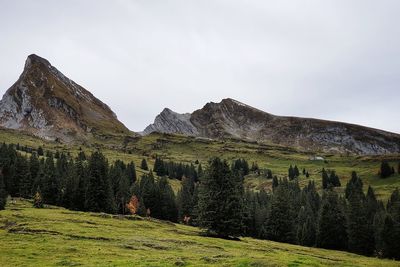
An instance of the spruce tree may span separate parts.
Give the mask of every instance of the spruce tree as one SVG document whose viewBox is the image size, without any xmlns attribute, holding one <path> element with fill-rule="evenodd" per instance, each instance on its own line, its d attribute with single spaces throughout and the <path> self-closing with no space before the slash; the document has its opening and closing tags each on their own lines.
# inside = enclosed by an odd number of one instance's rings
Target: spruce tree
<svg viewBox="0 0 400 267">
<path fill-rule="evenodd" d="M 143 158 L 141 162 L 141 169 L 148 171 L 149 170 L 148 165 L 146 159 Z"/>
<path fill-rule="evenodd" d="M 392 175 L 392 169 L 387 161 L 382 161 L 380 168 L 380 174 L 381 178 L 386 178 Z"/>
<path fill-rule="evenodd" d="M 227 163 L 218 158 L 215 158 L 209 161 L 209 165 L 203 176 L 202 176 L 199 190 L 198 209 L 198 222 L 201 228 L 205 229 L 207 234 L 226 238 L 229 237 L 237 237 L 242 233 L 243 221 L 242 223 L 243 203 L 243 182 L 242 177 L 237 174 L 232 172 Z"/>
<path fill-rule="evenodd" d="M 383 245 L 382 249 L 383 255 L 384 257 L 393 259 L 400 260 L 400 241 L 399 243 L 400 235 L 400 229 L 399 222 L 396 222 L 390 214 L 387 214 L 385 218 L 383 228 L 381 233 L 382 237 L 382 241 Z"/>
<path fill-rule="evenodd" d="M 287 181 L 284 180 L 282 184 L 281 182 L 277 188 L 276 186 L 271 202 L 271 206 L 268 219 L 265 226 L 266 232 L 266 237 L 271 240 L 280 242 L 293 243 L 295 242 L 295 230 L 293 208 L 290 203 L 290 194 Z"/>
<path fill-rule="evenodd" d="M 323 167 L 322 172 L 322 181 L 323 189 L 327 189 L 328 187 L 329 182 L 329 178 L 328 174 Z"/>
<path fill-rule="evenodd" d="M 59 190 L 59 184 L 58 177 L 56 177 L 56 171 L 53 157 L 51 153 L 49 153 L 44 163 L 44 167 L 42 171 L 41 172 L 40 170 L 38 175 L 41 179 L 41 181 L 40 186 L 44 204 L 45 203 L 54 205 L 58 203 L 57 202 Z"/>
<path fill-rule="evenodd" d="M 0 168 L 0 210 L 4 210 L 6 205 L 6 202 L 8 194 L 6 191 L 5 185 L 4 182 L 4 177 Z"/>
<path fill-rule="evenodd" d="M 177 222 L 178 220 L 178 209 L 176 201 L 175 195 L 166 177 L 163 177 L 159 179 L 158 184 L 160 195 L 159 199 L 160 199 L 159 205 L 161 206 L 161 215 L 159 219 L 172 221 L 173 222 Z"/>
<path fill-rule="evenodd" d="M 314 246 L 316 238 L 316 219 L 313 211 L 309 203 L 306 203 L 306 206 L 302 206 L 299 212 L 297 220 L 297 226 L 296 224 L 297 229 L 296 233 L 297 243 L 303 246 Z"/>
<path fill-rule="evenodd" d="M 182 180 L 182 184 L 181 188 L 178 193 L 177 200 L 178 200 L 179 216 L 179 221 L 183 221 L 185 217 L 186 219 L 191 218 L 194 210 L 193 197 L 195 186 L 193 179 L 189 177 L 184 177 Z"/>
<path fill-rule="evenodd" d="M 295 177 L 299 177 L 300 175 L 299 169 L 298 168 L 296 164 L 293 169 L 294 178 Z"/>
<path fill-rule="evenodd" d="M 332 190 L 327 190 L 329 191 L 324 192 L 322 199 L 322 203 L 319 214 L 317 230 L 317 241 L 316 243 L 318 247 L 330 249 L 343 250 L 347 249 L 347 243 L 346 220 L 345 215 L 340 203 L 338 196 L 336 192 Z"/>
<path fill-rule="evenodd" d="M 86 197 L 85 209 L 89 211 L 100 212 L 106 212 L 111 213 L 115 212 L 115 205 L 111 186 L 108 173 L 108 163 L 103 154 L 97 151 L 90 156 L 88 164 L 88 175 L 89 177 L 87 190 Z"/>
<path fill-rule="evenodd" d="M 18 195 L 21 197 L 25 198 L 29 198 L 33 195 L 31 195 L 31 190 L 33 185 L 33 181 L 30 172 L 29 163 L 26 158 L 18 154 L 17 159 L 15 165 L 15 173 L 14 177 L 15 181 L 15 185 L 19 190 Z"/>
<path fill-rule="evenodd" d="M 362 189 L 362 182 L 360 178 L 353 172 L 352 178 L 349 182 L 346 187 L 346 193 L 348 201 L 347 223 L 348 239 L 348 247 L 349 251 L 360 254 L 366 255 L 370 255 L 374 252 L 374 247 L 373 229 L 371 224 L 370 224 L 366 207 L 366 201 L 365 196 Z"/>
</svg>

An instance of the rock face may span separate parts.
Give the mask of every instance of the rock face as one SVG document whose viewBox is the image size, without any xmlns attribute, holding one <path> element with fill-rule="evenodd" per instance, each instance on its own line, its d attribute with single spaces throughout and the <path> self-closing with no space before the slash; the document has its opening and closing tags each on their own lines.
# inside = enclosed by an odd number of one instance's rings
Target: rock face
<svg viewBox="0 0 400 267">
<path fill-rule="evenodd" d="M 152 132 L 175 133 L 181 133 L 187 135 L 197 135 L 198 132 L 195 126 L 191 123 L 190 119 L 191 115 L 190 113 L 180 114 L 172 111 L 166 107 L 160 114 L 156 116 L 154 123 L 145 128 L 142 134 L 146 135 Z"/>
<path fill-rule="evenodd" d="M 223 138 L 235 138 L 253 141 L 268 142 L 313 151 L 318 151 L 344 153 L 371 154 L 400 153 L 400 135 L 384 131 L 351 124 L 307 118 L 287 117 L 273 115 L 254 108 L 232 99 L 225 99 L 218 103 L 208 103 L 201 109 L 195 111 L 191 114 L 178 114 L 169 110 L 167 111 L 174 116 L 169 116 L 163 111 L 156 119 L 155 123 L 147 127 L 143 134 L 148 134 L 154 131 L 168 133 L 175 133 L 216 139 Z"/>
<path fill-rule="evenodd" d="M 110 134 L 130 134 L 129 130 L 119 121 L 116 116 L 108 106 L 96 98 L 88 91 L 65 76 L 46 60 L 36 55 L 31 55 L 27 58 L 23 72 L 15 84 L 8 89 L 0 102 L 0 125 L 6 128 L 23 130 L 45 139 L 52 140 L 58 140 L 64 142 L 69 142 L 77 140 L 86 140 L 93 137 Z"/>
</svg>

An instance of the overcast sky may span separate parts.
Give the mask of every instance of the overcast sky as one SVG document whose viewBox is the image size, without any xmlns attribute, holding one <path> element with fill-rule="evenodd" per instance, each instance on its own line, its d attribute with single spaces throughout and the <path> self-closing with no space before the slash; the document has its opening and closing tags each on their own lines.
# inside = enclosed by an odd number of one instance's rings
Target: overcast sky
<svg viewBox="0 0 400 267">
<path fill-rule="evenodd" d="M 312 117 L 349 122 L 400 133 L 400 1 L 338 0 L 244 1 L 228 0 L 170 1 L 166 0 L 116 1 L 36 1 L 0 0 L 0 93 L 2 94 L 18 79 L 28 55 L 34 53 L 47 59 L 67 76 L 90 91 L 114 110 L 120 120 L 131 130 L 142 131 L 165 106 L 182 113 L 200 109 L 205 103 L 229 97 L 274 114 Z"/>
</svg>

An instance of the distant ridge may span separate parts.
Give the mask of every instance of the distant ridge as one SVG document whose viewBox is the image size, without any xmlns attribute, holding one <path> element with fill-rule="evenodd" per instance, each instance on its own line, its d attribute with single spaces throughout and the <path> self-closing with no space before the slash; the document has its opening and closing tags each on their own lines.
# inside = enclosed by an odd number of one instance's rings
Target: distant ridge
<svg viewBox="0 0 400 267">
<path fill-rule="evenodd" d="M 270 142 L 287 146 L 295 147 L 307 150 L 340 153 L 373 154 L 400 153 L 400 135 L 380 130 L 352 124 L 308 118 L 277 116 L 257 109 L 233 99 L 227 98 L 218 103 L 209 102 L 202 108 L 191 113 L 179 114 L 168 109 L 164 109 L 156 118 L 154 123 L 145 128 L 142 134 L 148 134 L 152 132 L 173 133 L 217 139 L 226 138 L 237 138 L 245 140 L 264 142 Z"/>
</svg>

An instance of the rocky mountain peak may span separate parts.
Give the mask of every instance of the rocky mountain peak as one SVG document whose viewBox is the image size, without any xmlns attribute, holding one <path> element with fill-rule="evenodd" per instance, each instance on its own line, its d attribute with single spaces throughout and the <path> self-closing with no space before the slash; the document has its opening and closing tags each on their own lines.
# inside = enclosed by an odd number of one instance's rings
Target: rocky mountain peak
<svg viewBox="0 0 400 267">
<path fill-rule="evenodd" d="M 57 140 L 68 142 L 79 140 L 86 140 L 92 137 L 107 134 L 130 134 L 129 130 L 120 122 L 117 120 L 115 115 L 108 106 L 95 97 L 88 91 L 68 78 L 57 69 L 51 65 L 49 61 L 36 55 L 32 54 L 26 60 L 24 69 L 18 80 L 7 91 L 0 102 L 0 125 L 7 128 L 18 129 L 24 130 L 43 138 L 51 140 Z"/>
</svg>

